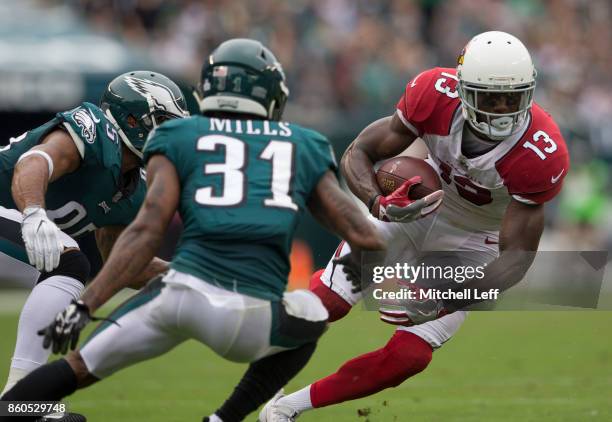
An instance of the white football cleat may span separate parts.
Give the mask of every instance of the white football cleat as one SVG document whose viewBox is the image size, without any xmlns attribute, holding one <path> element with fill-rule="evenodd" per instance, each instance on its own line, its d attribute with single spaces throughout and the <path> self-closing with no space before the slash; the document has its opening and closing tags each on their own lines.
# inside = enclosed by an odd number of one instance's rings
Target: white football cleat
<svg viewBox="0 0 612 422">
<path fill-rule="evenodd" d="M 36 420 L 36 422 L 87 422 L 86 417 L 80 414 L 72 413 L 60 412 L 48 415 Z"/>
<path fill-rule="evenodd" d="M 299 414 L 299 412 L 289 406 L 278 404 L 278 401 L 285 396 L 283 388 L 270 400 L 269 400 L 261 411 L 258 418 L 258 422 L 294 422 Z"/>
</svg>

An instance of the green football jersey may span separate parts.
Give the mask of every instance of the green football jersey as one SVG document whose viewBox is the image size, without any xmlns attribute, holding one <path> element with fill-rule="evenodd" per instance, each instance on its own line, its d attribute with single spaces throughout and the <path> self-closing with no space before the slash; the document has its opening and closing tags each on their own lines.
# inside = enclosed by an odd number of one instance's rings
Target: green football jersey
<svg viewBox="0 0 612 422">
<path fill-rule="evenodd" d="M 101 109 L 91 103 L 84 103 L 77 108 L 57 114 L 51 121 L 16 138 L 11 139 L 10 144 L 0 149 L 0 184 L 4 187 L 0 192 L 0 206 L 7 208 L 16 208 L 10 189 L 14 168 L 20 156 L 42 141 L 47 134 L 59 127 L 64 129 L 70 134 L 82 158 L 82 162 L 77 170 L 50 183 L 45 197 L 47 214 L 66 234 L 76 238 L 98 228 L 111 225 L 127 225 L 134 219 L 144 198 L 146 187 L 142 171 L 136 170 L 125 176 L 121 175 L 122 150 L 120 139 L 113 125 L 106 117 Z"/>
<path fill-rule="evenodd" d="M 166 122 L 151 133 L 144 152 L 145 162 L 155 154 L 163 154 L 175 165 L 181 184 L 179 211 L 183 221 L 184 229 L 171 265 L 176 270 L 188 273 L 224 288 L 268 300 L 280 300 L 285 289 L 290 268 L 289 257 L 293 235 L 311 193 L 326 170 L 337 168 L 329 141 L 317 132 L 290 123 L 260 120 L 234 120 L 195 116 L 187 119 Z"/>
</svg>

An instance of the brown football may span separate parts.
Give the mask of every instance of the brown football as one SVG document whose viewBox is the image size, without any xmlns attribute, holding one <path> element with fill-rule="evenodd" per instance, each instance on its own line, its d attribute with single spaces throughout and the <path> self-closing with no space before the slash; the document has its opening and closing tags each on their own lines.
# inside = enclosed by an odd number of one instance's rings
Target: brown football
<svg viewBox="0 0 612 422">
<path fill-rule="evenodd" d="M 399 188 L 402 183 L 414 176 L 421 176 L 423 182 L 410 190 L 410 199 L 419 199 L 434 191 L 441 189 L 441 182 L 439 177 L 435 170 L 424 160 L 418 158 L 406 156 L 399 156 L 385 161 L 381 164 L 376 173 L 377 181 L 379 186 L 384 194 L 387 195 Z"/>
</svg>

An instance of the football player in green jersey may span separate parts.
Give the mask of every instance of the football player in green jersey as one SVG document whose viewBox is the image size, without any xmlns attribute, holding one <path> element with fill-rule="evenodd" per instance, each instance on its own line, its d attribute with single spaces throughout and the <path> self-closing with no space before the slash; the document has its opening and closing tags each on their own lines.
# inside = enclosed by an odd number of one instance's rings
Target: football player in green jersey
<svg viewBox="0 0 612 422">
<path fill-rule="evenodd" d="M 155 254 L 172 215 L 178 208 L 185 227 L 168 275 L 156 280 L 109 315 L 119 324 L 104 321 L 77 352 L 32 372 L 2 398 L 6 400 L 58 400 L 133 363 L 161 355 L 189 338 L 195 338 L 228 360 L 252 363 L 228 401 L 206 420 L 230 422 L 239 421 L 270 398 L 306 364 L 326 326 L 327 312 L 317 297 L 307 290 L 285 292 L 289 270 L 289 253 L 296 225 L 307 207 L 319 221 L 349 242 L 353 251 L 375 251 L 385 248 L 373 226 L 339 186 L 335 173 L 336 164 L 328 139 L 316 132 L 281 120 L 288 93 L 282 68 L 272 53 L 256 40 L 234 39 L 222 43 L 206 61 L 200 82 L 203 115 L 165 123 L 151 133 L 143 155 L 147 166 L 147 194 L 139 214 L 119 238 L 105 266 L 77 302 L 64 309 L 49 327 L 47 339 L 62 350 L 75 344 L 80 332 L 101 305 L 143 270 Z M 350 258 L 354 264 L 361 260 L 357 252 Z"/>
<path fill-rule="evenodd" d="M 123 74 L 110 82 L 101 99 L 100 108 L 88 102 L 66 112 L 58 113 L 51 121 L 16 138 L 0 150 L 0 237 L 0 285 L 7 282 L 35 285 L 20 315 L 16 346 L 5 391 L 21 378 L 47 361 L 51 350 L 45 350 L 37 331 L 44 327 L 62 309 L 79 296 L 89 275 L 89 262 L 74 240 L 94 230 L 101 257 L 105 259 L 122 229 L 134 219 L 144 197 L 146 187 L 142 170 L 142 151 L 148 133 L 165 120 L 186 117 L 185 106 L 180 90 L 171 80 L 160 74 L 147 71 L 136 71 Z M 167 263 L 154 259 L 147 269 L 132 279 L 132 286 L 137 287 L 167 267 Z"/>
</svg>

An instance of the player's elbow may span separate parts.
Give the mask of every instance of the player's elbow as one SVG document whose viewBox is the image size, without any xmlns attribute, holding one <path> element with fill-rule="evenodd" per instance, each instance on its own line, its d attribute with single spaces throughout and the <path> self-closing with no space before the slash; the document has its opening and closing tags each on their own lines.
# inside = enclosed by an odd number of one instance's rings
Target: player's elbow
<svg viewBox="0 0 612 422">
<path fill-rule="evenodd" d="M 340 168 L 342 175 L 346 178 L 350 177 L 351 171 L 350 173 L 350 168 L 352 157 L 352 153 L 355 144 L 353 142 L 347 149 L 343 155 L 340 162 Z"/>
<path fill-rule="evenodd" d="M 343 155 L 340 162 L 340 168 L 344 177 L 348 179 L 355 173 L 352 169 L 359 166 L 360 163 L 366 163 L 370 166 L 375 161 L 371 155 L 359 141 L 359 137 L 352 143 L 351 143 Z"/>
</svg>

